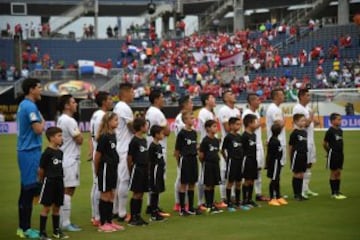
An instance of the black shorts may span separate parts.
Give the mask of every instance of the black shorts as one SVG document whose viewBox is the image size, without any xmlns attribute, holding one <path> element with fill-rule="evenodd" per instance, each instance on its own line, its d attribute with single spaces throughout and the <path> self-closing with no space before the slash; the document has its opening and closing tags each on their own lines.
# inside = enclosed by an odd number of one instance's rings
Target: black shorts
<svg viewBox="0 0 360 240">
<path fill-rule="evenodd" d="M 293 155 L 292 153 L 291 164 L 291 168 L 292 172 L 297 173 L 301 173 L 306 171 L 307 167 L 307 153 L 305 152 L 300 152 L 294 151 Z"/>
<path fill-rule="evenodd" d="M 226 171 L 226 179 L 228 182 L 232 182 L 236 181 L 238 182 L 242 180 L 242 174 L 241 169 L 242 163 L 242 159 L 229 159 L 227 160 Z"/>
<path fill-rule="evenodd" d="M 254 158 L 252 159 L 245 156 L 242 163 L 242 175 L 244 179 L 249 180 L 254 180 L 258 178 L 258 167 L 257 160 Z"/>
<path fill-rule="evenodd" d="M 282 166 L 280 162 L 282 160 L 280 159 L 270 159 L 267 168 L 267 177 L 271 179 L 272 180 L 278 180 L 280 179 L 280 175 Z"/>
<path fill-rule="evenodd" d="M 183 184 L 194 184 L 197 182 L 198 178 L 198 168 L 197 157 L 195 156 L 186 156 L 180 158 L 180 183 Z"/>
<path fill-rule="evenodd" d="M 100 163 L 99 169 L 98 172 L 98 188 L 100 192 L 107 192 L 112 190 L 116 188 L 117 180 L 117 164 Z"/>
<path fill-rule="evenodd" d="M 53 204 L 59 207 L 63 205 L 64 195 L 64 187 L 63 178 L 45 178 L 42 187 L 40 194 L 39 202 L 43 205 L 46 206 L 50 206 Z"/>
<path fill-rule="evenodd" d="M 208 186 L 212 186 L 219 185 L 221 181 L 220 170 L 219 163 L 208 162 L 204 162 L 204 185 Z"/>
<path fill-rule="evenodd" d="M 165 167 L 166 166 L 157 164 L 155 165 L 151 165 L 150 170 L 150 179 L 149 183 L 150 191 L 156 193 L 160 193 L 165 191 L 165 184 L 164 177 L 165 171 Z"/>
<path fill-rule="evenodd" d="M 129 190 L 136 193 L 141 193 L 148 192 L 149 190 L 149 180 L 148 167 L 145 165 L 137 165 L 135 164 L 131 172 L 129 187 Z"/>
<path fill-rule="evenodd" d="M 327 160 L 327 166 L 325 166 L 331 170 L 335 170 L 344 168 L 343 167 L 344 159 L 344 157 L 343 153 L 339 152 L 334 152 L 330 149 L 328 153 Z"/>
</svg>

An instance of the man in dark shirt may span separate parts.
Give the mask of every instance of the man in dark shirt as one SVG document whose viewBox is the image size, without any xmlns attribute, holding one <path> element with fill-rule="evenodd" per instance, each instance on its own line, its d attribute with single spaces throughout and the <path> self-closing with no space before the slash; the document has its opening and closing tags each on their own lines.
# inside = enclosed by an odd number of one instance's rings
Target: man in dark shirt
<svg viewBox="0 0 360 240">
<path fill-rule="evenodd" d="M 341 115 L 337 113 L 332 113 L 330 116 L 330 121 L 332 126 L 329 128 L 325 135 L 323 144 L 324 148 L 327 153 L 327 166 L 330 170 L 330 181 L 331 193 L 333 198 L 339 200 L 344 199 L 347 197 L 341 193 L 340 190 L 341 171 L 343 167 L 344 158 L 343 145 L 343 133 L 341 127 Z"/>
</svg>

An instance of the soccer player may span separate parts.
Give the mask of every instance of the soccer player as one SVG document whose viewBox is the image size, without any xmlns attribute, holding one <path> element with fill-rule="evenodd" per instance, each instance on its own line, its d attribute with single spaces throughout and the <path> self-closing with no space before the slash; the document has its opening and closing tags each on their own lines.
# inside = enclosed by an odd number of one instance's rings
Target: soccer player
<svg viewBox="0 0 360 240">
<path fill-rule="evenodd" d="M 293 111 L 293 115 L 298 114 L 304 114 L 306 119 L 307 143 L 308 141 L 308 156 L 307 160 L 308 160 L 306 172 L 304 174 L 302 192 L 303 197 L 308 198 L 308 196 L 318 196 L 318 193 L 311 191 L 309 187 L 309 184 L 311 176 L 311 170 L 312 164 L 316 162 L 316 152 L 314 138 L 314 125 L 315 121 L 314 114 L 309 104 L 311 97 L 308 89 L 300 89 L 298 93 L 298 98 L 299 102 L 294 106 Z"/>
<path fill-rule="evenodd" d="M 192 100 L 189 95 L 185 95 L 179 99 L 179 105 L 181 109 L 179 114 L 176 116 L 175 121 L 175 138 L 178 134 L 185 126 L 184 122 L 182 120 L 182 114 L 183 112 L 192 111 L 193 109 L 193 104 Z M 174 186 L 175 200 L 175 205 L 173 209 L 178 212 L 179 212 L 180 209 L 179 198 L 178 199 L 179 194 L 180 180 L 179 171 L 177 171 L 177 175 Z"/>
<path fill-rule="evenodd" d="M 60 215 L 59 217 L 60 206 L 63 205 L 64 194 L 63 171 L 62 164 L 63 158 L 63 154 L 59 147 L 62 143 L 62 130 L 57 127 L 49 127 L 46 131 L 46 136 L 49 142 L 48 146 L 43 153 L 41 157 L 38 173 L 39 179 L 43 183 L 39 202 L 44 206 L 40 214 L 40 239 L 43 240 L 50 240 L 49 239 L 46 233 L 46 224 L 48 215 L 51 209 L 52 211 L 53 235 L 54 239 L 64 239 L 69 237 L 63 234 L 60 228 Z"/>
<path fill-rule="evenodd" d="M 143 195 L 146 192 L 148 192 L 149 184 L 149 173 L 148 175 L 149 167 L 149 163 L 148 150 L 146 140 L 144 136 L 148 131 L 147 124 L 145 120 L 141 118 L 136 118 L 133 122 L 133 126 L 135 133 L 129 145 L 128 155 L 127 159 L 128 165 L 128 169 L 131 174 L 129 185 L 129 188 L 133 193 L 132 197 L 130 201 L 130 207 L 131 217 L 128 223 L 131 226 L 138 226 L 149 225 L 141 216 L 141 211 Z"/>
<path fill-rule="evenodd" d="M 249 114 L 244 117 L 243 122 L 245 130 L 242 136 L 242 145 L 244 153 L 244 158 L 242 164 L 242 173 L 244 180 L 244 185 L 242 186 L 243 196 L 243 204 L 253 207 L 257 207 L 259 206 L 252 198 L 253 191 L 254 185 L 254 181 L 258 176 L 258 167 L 256 157 L 256 136 L 255 132 L 258 126 L 257 119 L 257 115 Z"/>
<path fill-rule="evenodd" d="M 206 204 L 207 212 L 213 214 L 223 212 L 220 210 L 214 205 L 214 187 L 219 184 L 221 180 L 220 175 L 220 170 L 219 163 L 220 159 L 219 156 L 220 144 L 219 140 L 215 136 L 217 132 L 217 125 L 216 121 L 212 120 L 205 121 L 205 128 L 207 132 L 207 136 L 203 138 L 200 145 L 199 154 L 199 158 L 203 165 L 203 173 L 205 189 L 204 191 L 205 195 Z"/>
<path fill-rule="evenodd" d="M 95 100 L 99 108 L 99 109 L 94 112 L 91 118 L 90 123 L 90 132 L 91 134 L 89 140 L 89 146 L 92 162 L 93 179 L 93 183 L 90 196 L 91 196 L 91 202 L 92 216 L 91 221 L 94 226 L 98 227 L 100 223 L 99 206 L 100 193 L 98 189 L 98 180 L 95 172 L 94 165 L 94 156 L 96 151 L 97 145 L 96 137 L 98 132 L 101 121 L 106 112 L 111 110 L 113 105 L 112 99 L 109 93 L 101 91 L 97 93 Z"/>
<path fill-rule="evenodd" d="M 337 113 L 332 113 L 330 116 L 331 127 L 327 131 L 324 138 L 323 146 L 327 154 L 327 166 L 330 170 L 330 179 L 329 181 L 331 189 L 331 193 L 333 198 L 339 200 L 348 198 L 340 192 L 341 171 L 343 167 L 344 158 L 343 145 L 343 133 L 341 127 L 341 115 Z"/>
<path fill-rule="evenodd" d="M 201 213 L 196 209 L 194 207 L 194 188 L 198 178 L 197 151 L 197 134 L 193 127 L 194 117 L 192 112 L 182 112 L 182 119 L 186 126 L 181 130 L 177 136 L 175 146 L 175 156 L 180 173 L 180 187 L 179 191 L 180 209 L 179 216 L 197 215 Z M 188 204 L 189 208 L 187 211 L 185 208 L 185 196 L 187 190 Z"/>
<path fill-rule="evenodd" d="M 74 195 L 76 187 L 80 186 L 80 147 L 83 142 L 83 138 L 82 134 L 79 129 L 77 121 L 73 118 L 73 114 L 77 112 L 77 104 L 75 100 L 72 95 L 64 95 L 59 98 L 59 111 L 62 113 L 58 119 L 57 123 L 57 127 L 61 128 L 63 135 L 63 144 L 60 149 L 64 152 L 63 159 L 64 185 L 65 188 L 64 195 L 64 203 L 60 210 L 61 219 L 62 221 L 61 226 L 63 230 L 70 231 L 81 231 L 82 229 L 78 226 L 72 223 L 70 219 L 71 217 L 71 199 Z"/>
<path fill-rule="evenodd" d="M 256 157 L 258 164 L 258 178 L 255 180 L 254 185 L 255 192 L 257 201 L 266 201 L 270 200 L 266 197 L 262 195 L 262 184 L 261 169 L 264 168 L 265 160 L 264 153 L 264 149 L 262 139 L 262 131 L 260 121 L 260 115 L 258 111 L 258 109 L 260 105 L 260 99 L 257 94 L 253 93 L 249 93 L 247 97 L 248 107 L 244 111 L 242 115 L 242 119 L 243 118 L 248 114 L 252 114 L 256 116 L 258 122 L 258 126 L 255 132 L 256 136 L 256 144 L 257 144 L 256 148 L 257 150 Z"/>
<path fill-rule="evenodd" d="M 290 135 L 289 144 L 289 151 L 291 162 L 291 169 L 293 173 L 292 185 L 293 189 L 294 195 L 295 200 L 301 201 L 308 199 L 302 196 L 302 187 L 304 174 L 306 170 L 307 166 L 307 133 L 305 129 L 306 124 L 306 120 L 304 114 L 294 114 L 293 117 L 294 126 L 295 128 Z"/>
<path fill-rule="evenodd" d="M 118 125 L 118 118 L 115 112 L 106 112 L 101 121 L 97 134 L 96 133 L 97 146 L 94 158 L 94 166 L 96 175 L 98 179 L 98 189 L 100 192 L 100 200 L 98 205 L 100 216 L 100 225 L 98 228 L 98 232 L 112 232 L 120 230 L 124 230 L 123 226 L 117 224 L 112 221 L 112 215 L 114 195 L 118 176 L 117 173 L 119 158 L 116 148 L 116 139 L 115 130 Z"/>
<path fill-rule="evenodd" d="M 227 163 L 226 174 L 226 199 L 228 206 L 228 211 L 232 212 L 236 211 L 235 207 L 238 207 L 248 211 L 248 207 L 240 204 L 241 187 L 242 175 L 241 170 L 243 159 L 243 151 L 241 135 L 239 133 L 241 126 L 241 119 L 232 116 L 229 120 L 229 124 L 230 132 L 226 136 L 222 145 L 222 154 Z M 233 204 L 231 198 L 231 192 L 235 182 L 235 206 Z"/>
<path fill-rule="evenodd" d="M 165 168 L 164 155 L 163 157 L 162 147 L 159 142 L 164 138 L 163 128 L 155 124 L 150 130 L 151 136 L 153 137 L 153 141 L 150 145 L 148 150 L 149 154 L 149 162 L 150 160 L 149 169 L 149 180 L 150 198 L 151 214 L 150 221 L 163 221 L 164 217 L 160 214 L 158 210 L 159 194 L 165 191 L 165 183 L 164 178 Z"/>
<path fill-rule="evenodd" d="M 129 144 L 133 136 L 134 131 L 132 124 L 134 119 L 133 112 L 129 105 L 133 101 L 134 97 L 134 90 L 132 84 L 127 83 L 120 84 L 119 98 L 119 102 L 115 106 L 113 111 L 117 114 L 119 120 L 118 126 L 116 130 L 117 150 L 119 156 L 118 173 L 118 178 L 116 190 L 115 195 L 114 207 L 113 212 L 118 216 L 117 220 L 121 222 L 127 220 L 128 220 L 126 207 L 128 202 L 128 191 L 129 181 L 130 177 L 127 164 L 127 156 L 128 152 Z"/>
<path fill-rule="evenodd" d="M 284 153 L 286 153 L 286 139 L 285 130 L 284 125 L 285 127 L 285 121 L 283 112 L 280 106 L 284 101 L 285 97 L 283 89 L 278 88 L 271 90 L 271 96 L 272 102 L 268 107 L 266 113 L 266 121 L 267 137 L 267 141 L 269 141 L 272 135 L 271 129 L 272 125 L 276 123 L 281 125 L 282 126 L 282 130 L 278 137 L 279 140 Z M 281 161 L 281 165 L 284 166 L 286 162 L 286 154 L 283 154 Z"/>
<path fill-rule="evenodd" d="M 167 137 L 170 133 L 170 129 L 165 116 L 161 109 L 164 105 L 164 97 L 160 90 L 156 89 L 150 92 L 149 98 L 151 105 L 146 112 L 145 117 L 146 120 L 148 124 L 148 128 L 151 129 L 152 125 L 157 125 L 163 127 L 164 139 L 160 141 L 160 143 L 163 149 L 163 153 L 165 164 L 165 168 L 166 170 L 167 152 Z M 147 139 L 148 147 L 153 140 L 153 139 L 150 134 L 150 130 L 149 131 L 147 135 Z M 159 206 L 159 213 L 164 216 L 169 216 L 169 213 L 164 212 Z M 146 212 L 146 213 L 151 214 L 151 211 L 150 202 L 148 202 L 148 206 Z M 151 200 L 149 196 L 148 201 Z"/>
<path fill-rule="evenodd" d="M 267 173 L 267 177 L 271 179 L 269 186 L 269 191 L 270 201 L 267 203 L 271 206 L 277 206 L 284 205 L 288 204 L 286 200 L 281 196 L 280 191 L 280 176 L 282 167 L 280 162 L 284 153 L 279 140 L 278 137 L 282 130 L 282 125 L 276 123 L 271 126 L 272 135 L 268 143 L 266 163 Z"/>
<path fill-rule="evenodd" d="M 25 98 L 19 105 L 17 113 L 17 127 L 18 131 L 17 142 L 17 158 L 20 171 L 21 187 L 18 203 L 19 224 L 16 235 L 22 238 L 39 238 L 39 231 L 35 230 L 31 228 L 31 220 L 33 199 L 36 194 L 37 184 L 37 172 L 39 165 L 41 155 L 42 139 L 42 134 L 45 124 L 45 122 L 35 103 L 36 101 L 41 100 L 41 94 L 42 88 L 39 80 L 28 78 L 23 81 L 22 88 Z"/>
<path fill-rule="evenodd" d="M 216 105 L 216 101 L 215 97 L 211 94 L 210 93 L 206 93 L 202 95 L 201 96 L 201 101 L 203 106 L 200 110 L 198 114 L 198 124 L 200 136 L 200 143 L 203 139 L 203 138 L 207 136 L 206 130 L 205 127 L 205 122 L 208 120 L 215 120 L 216 122 L 216 117 L 214 111 L 214 109 Z M 206 206 L 204 204 L 204 188 L 202 172 L 202 162 L 199 171 L 199 178 L 197 186 L 198 192 L 198 208 L 203 211 L 206 210 Z"/>
<path fill-rule="evenodd" d="M 235 107 L 236 99 L 236 98 L 233 92 L 229 90 L 228 90 L 223 93 L 223 101 L 225 105 L 219 110 L 218 114 L 218 118 L 220 122 L 221 136 L 222 143 L 225 137 L 228 133 L 230 129 L 229 128 L 228 122 L 231 117 L 236 117 L 240 118 L 241 116 L 240 111 L 239 109 Z M 222 200 L 222 201 L 218 206 L 219 208 L 223 208 L 227 207 L 227 206 L 224 201 L 226 198 L 225 174 L 226 170 L 226 164 L 225 160 L 221 156 L 220 163 L 221 182 L 220 187 L 220 196 Z"/>
</svg>

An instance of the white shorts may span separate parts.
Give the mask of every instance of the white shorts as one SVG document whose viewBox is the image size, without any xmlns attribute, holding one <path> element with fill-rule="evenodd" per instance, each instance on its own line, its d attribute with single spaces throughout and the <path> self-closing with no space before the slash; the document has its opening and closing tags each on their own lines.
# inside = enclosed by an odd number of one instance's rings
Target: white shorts
<svg viewBox="0 0 360 240">
<path fill-rule="evenodd" d="M 256 156 L 258 165 L 258 168 L 264 168 L 265 166 L 265 160 L 264 149 L 262 148 L 257 148 Z"/>
<path fill-rule="evenodd" d="M 76 187 L 80 185 L 80 161 L 75 161 L 73 164 L 67 167 L 63 167 L 64 179 L 64 187 Z"/>
<path fill-rule="evenodd" d="M 308 152 L 307 156 L 308 160 L 307 158 L 308 161 L 306 162 L 311 163 L 315 163 L 316 161 L 316 149 L 315 144 L 310 144 L 312 145 L 308 145 Z"/>
<path fill-rule="evenodd" d="M 127 156 L 127 152 L 123 152 L 125 153 L 119 153 L 119 157 L 118 172 L 118 181 L 122 182 L 123 181 L 129 181 L 130 177 L 129 170 L 128 172 Z"/>
<path fill-rule="evenodd" d="M 220 171 L 226 172 L 226 169 L 227 165 L 225 160 L 221 154 L 220 159 Z"/>
</svg>

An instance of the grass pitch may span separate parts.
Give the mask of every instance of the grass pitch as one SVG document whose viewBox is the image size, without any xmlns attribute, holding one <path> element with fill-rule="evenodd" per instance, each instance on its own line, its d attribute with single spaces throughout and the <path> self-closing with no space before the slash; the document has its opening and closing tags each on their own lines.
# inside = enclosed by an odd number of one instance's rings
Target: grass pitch
<svg viewBox="0 0 360 240">
<path fill-rule="evenodd" d="M 289 239 L 293 240 L 314 239 L 330 239 L 355 240 L 360 239 L 360 186 L 360 166 L 359 155 L 360 131 L 344 132 L 345 150 L 345 163 L 342 178 L 341 190 L 349 198 L 341 201 L 330 199 L 329 188 L 329 172 L 325 168 L 325 154 L 321 145 L 324 132 L 316 132 L 317 162 L 314 166 L 311 184 L 312 189 L 321 195 L 305 202 L 296 202 L 292 200 L 291 175 L 288 164 L 282 170 L 281 191 L 290 197 L 289 205 L 280 207 L 270 207 L 265 203 L 261 203 L 262 207 L 248 211 L 226 212 L 215 215 L 204 215 L 184 218 L 171 211 L 174 200 L 174 189 L 173 185 L 176 172 L 175 161 L 172 155 L 174 140 L 173 135 L 169 137 L 168 165 L 166 185 L 167 191 L 161 195 L 160 200 L 161 207 L 171 212 L 172 216 L 164 223 L 151 223 L 146 227 L 126 227 L 126 231 L 113 233 L 98 233 L 90 223 L 90 190 L 92 181 L 91 164 L 87 161 L 88 147 L 86 141 L 82 148 L 81 185 L 76 191 L 72 206 L 72 220 L 83 228 L 83 232 L 68 233 L 71 239 L 129 239 L 133 240 L 142 239 L 193 239 L 200 240 L 219 239 L 223 240 L 230 239 Z M 0 155 L 0 163 L 1 169 L 0 180 L 2 187 L 0 201 L 1 210 L 0 215 L 0 239 L 17 239 L 15 233 L 18 222 L 17 202 L 20 188 L 19 173 L 16 157 L 16 135 L 0 135 L 1 150 Z M 32 226 L 38 229 L 40 205 L 35 205 L 33 213 Z M 268 195 L 268 181 L 263 170 L 263 192 Z M 50 217 L 47 224 L 48 234 L 53 229 Z M 149 219 L 144 213 L 145 219 Z"/>
</svg>

